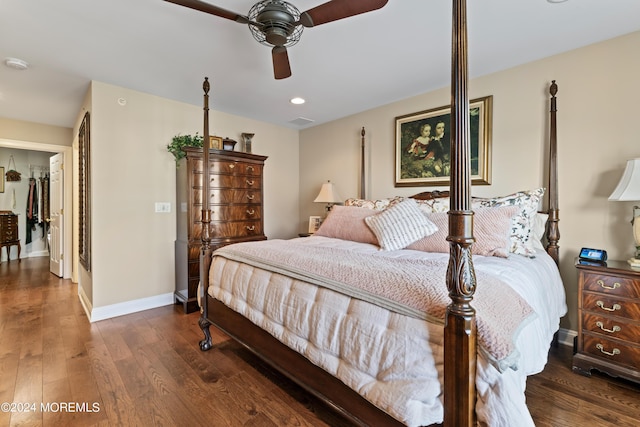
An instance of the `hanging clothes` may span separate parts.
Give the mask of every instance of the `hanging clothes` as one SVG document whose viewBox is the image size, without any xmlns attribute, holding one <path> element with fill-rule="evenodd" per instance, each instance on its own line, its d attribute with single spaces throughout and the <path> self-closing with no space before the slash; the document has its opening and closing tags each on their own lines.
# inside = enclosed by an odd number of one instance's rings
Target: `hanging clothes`
<svg viewBox="0 0 640 427">
<path fill-rule="evenodd" d="M 35 228 L 37 223 L 38 211 L 38 199 L 36 181 L 34 178 L 29 178 L 29 190 L 27 198 L 26 217 L 26 244 L 32 243 L 32 232 Z"/>
<path fill-rule="evenodd" d="M 50 217 L 49 192 L 50 188 L 50 183 L 49 176 L 47 173 L 44 178 L 40 178 L 40 186 L 41 190 L 40 195 L 41 195 L 40 200 L 41 213 L 40 217 L 43 230 L 43 237 L 45 237 L 48 231 L 48 221 Z"/>
</svg>

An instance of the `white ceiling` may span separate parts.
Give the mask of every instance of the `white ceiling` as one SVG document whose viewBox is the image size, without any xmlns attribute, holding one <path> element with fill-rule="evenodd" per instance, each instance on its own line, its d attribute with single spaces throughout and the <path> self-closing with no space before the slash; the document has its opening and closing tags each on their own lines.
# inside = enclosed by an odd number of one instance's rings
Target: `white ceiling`
<svg viewBox="0 0 640 427">
<path fill-rule="evenodd" d="M 210 108 L 296 129 L 305 128 L 450 85 L 451 0 L 392 0 L 380 10 L 304 30 L 301 41 L 288 49 L 293 76 L 283 80 L 273 79 L 270 48 L 255 41 L 246 25 L 158 0 L 0 0 L 0 58 L 17 57 L 31 64 L 27 71 L 17 71 L 0 64 L 0 117 L 68 127 L 73 127 L 89 82 L 95 80 L 200 106 L 202 102 L 202 80 L 207 75 L 212 83 Z M 640 0 L 570 0 L 556 5 L 543 0 L 469 0 L 468 4 L 469 64 L 471 78 L 618 36 L 640 30 Z M 245 16 L 253 4 L 254 0 L 206 0 L 216 5 Z M 302 12 L 324 2 L 320 0 L 289 0 Z M 308 103 L 295 107 L 287 101 L 294 96 L 304 97 Z M 290 122 L 301 117 L 313 120 L 313 124 L 297 125 Z"/>
</svg>

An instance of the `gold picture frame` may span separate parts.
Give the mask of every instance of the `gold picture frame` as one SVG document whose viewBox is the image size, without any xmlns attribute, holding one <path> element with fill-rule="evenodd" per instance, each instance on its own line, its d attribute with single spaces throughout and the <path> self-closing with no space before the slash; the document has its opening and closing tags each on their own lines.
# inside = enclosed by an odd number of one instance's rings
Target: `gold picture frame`
<svg viewBox="0 0 640 427">
<path fill-rule="evenodd" d="M 0 193 L 4 193 L 5 183 L 5 176 L 4 167 L 0 167 Z"/>
<path fill-rule="evenodd" d="M 213 149 L 222 150 L 223 148 L 223 139 L 222 137 L 214 136 L 210 136 L 210 148 Z"/>
<path fill-rule="evenodd" d="M 395 142 L 395 187 L 414 186 L 448 186 L 450 181 L 450 149 L 451 109 L 449 105 L 441 107 L 396 117 Z M 492 95 L 471 100 L 469 106 L 470 115 L 469 119 L 470 141 L 471 175 L 472 185 L 489 185 L 491 181 L 492 104 Z"/>
</svg>

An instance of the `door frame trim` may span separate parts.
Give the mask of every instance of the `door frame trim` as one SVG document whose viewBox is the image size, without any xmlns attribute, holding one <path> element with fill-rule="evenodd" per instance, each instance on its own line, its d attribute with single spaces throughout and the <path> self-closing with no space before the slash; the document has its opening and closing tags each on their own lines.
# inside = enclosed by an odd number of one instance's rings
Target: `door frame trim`
<svg viewBox="0 0 640 427">
<path fill-rule="evenodd" d="M 63 153 L 64 166 L 64 196 L 63 207 L 65 212 L 64 219 L 63 253 L 65 256 L 63 262 L 64 267 L 63 278 L 77 282 L 77 267 L 73 261 L 75 257 L 73 254 L 73 239 L 72 241 L 74 220 L 73 201 L 73 146 L 66 146 L 28 141 L 15 140 L 0 138 L 0 147 L 34 151 L 38 151 L 56 153 Z"/>
</svg>

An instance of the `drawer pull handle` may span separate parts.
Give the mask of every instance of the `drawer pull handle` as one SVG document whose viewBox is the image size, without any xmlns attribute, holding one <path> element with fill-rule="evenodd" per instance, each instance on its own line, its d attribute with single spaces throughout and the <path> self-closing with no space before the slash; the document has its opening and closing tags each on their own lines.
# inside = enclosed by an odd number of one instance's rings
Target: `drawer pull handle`
<svg viewBox="0 0 640 427">
<path fill-rule="evenodd" d="M 246 180 L 247 185 L 251 186 L 254 185 L 255 181 L 253 180 Z"/>
<path fill-rule="evenodd" d="M 247 171 L 252 172 L 254 171 L 254 167 L 252 166 L 247 166 Z"/>
<path fill-rule="evenodd" d="M 611 312 L 622 309 L 620 308 L 622 307 L 618 304 L 617 303 L 612 306 L 611 308 L 605 307 L 603 302 L 600 300 L 599 299 L 596 303 L 597 306 L 606 311 L 610 311 Z"/>
<path fill-rule="evenodd" d="M 210 181 L 210 182 L 214 182 L 215 180 L 216 179 L 212 177 Z"/>
<path fill-rule="evenodd" d="M 253 195 L 249 195 L 251 194 L 247 195 L 247 197 L 249 200 L 253 200 L 255 196 Z"/>
<path fill-rule="evenodd" d="M 617 325 L 614 325 L 612 329 L 608 329 L 604 327 L 603 323 L 601 321 L 597 321 L 596 324 L 601 330 L 606 332 L 613 333 L 619 332 L 621 331 L 621 327 Z"/>
<path fill-rule="evenodd" d="M 236 168 L 235 167 L 235 164 L 229 164 L 229 168 L 232 169 Z"/>
<path fill-rule="evenodd" d="M 622 285 L 618 282 L 616 282 L 611 286 L 606 285 L 603 280 L 599 280 L 598 279 L 597 284 L 600 285 L 603 289 L 614 290 L 620 287 Z"/>
<path fill-rule="evenodd" d="M 253 209 L 249 210 L 246 210 L 246 213 L 249 215 L 253 215 L 255 214 L 255 210 Z"/>
<path fill-rule="evenodd" d="M 605 350 L 602 344 L 597 344 L 596 347 L 602 353 L 610 356 L 614 356 L 620 354 L 620 350 L 618 348 L 614 348 L 612 352 L 609 352 Z"/>
<path fill-rule="evenodd" d="M 255 226 L 246 226 L 246 229 L 249 231 L 255 231 Z"/>
<path fill-rule="evenodd" d="M 610 307 L 605 307 L 603 302 L 599 300 L 597 302 L 596 300 L 596 305 L 602 309 L 606 311 L 614 311 L 619 310 L 623 307 L 620 307 L 620 304 L 613 304 L 613 307 L 609 308 Z"/>
</svg>

